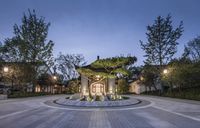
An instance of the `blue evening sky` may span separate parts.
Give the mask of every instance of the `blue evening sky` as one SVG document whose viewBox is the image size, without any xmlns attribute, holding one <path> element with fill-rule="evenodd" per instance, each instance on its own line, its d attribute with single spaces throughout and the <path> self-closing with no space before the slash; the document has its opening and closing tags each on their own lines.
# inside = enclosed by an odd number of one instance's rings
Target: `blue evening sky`
<svg viewBox="0 0 200 128">
<path fill-rule="evenodd" d="M 188 41 L 200 34 L 200 0 L 0 0 L 0 40 L 2 43 L 5 38 L 13 36 L 13 26 L 16 22 L 19 25 L 24 12 L 27 12 L 28 9 L 35 9 L 38 16 L 44 16 L 47 22 L 51 22 L 48 38 L 55 42 L 54 53 L 55 58 L 59 52 L 66 53 L 80 53 L 84 55 L 88 63 L 95 60 L 98 54 L 101 58 L 117 56 L 122 54 L 125 55 L 130 54 L 136 56 L 138 59 L 137 65 L 142 65 L 144 59 L 143 57 L 144 53 L 140 47 L 139 40 L 146 41 L 146 27 L 148 24 L 152 24 L 158 15 L 167 16 L 170 12 L 176 27 L 182 19 L 184 23 L 184 35 L 178 40 L 180 44 L 178 47 L 178 52 L 175 57 L 179 57 L 182 54 L 184 46 Z"/>
</svg>

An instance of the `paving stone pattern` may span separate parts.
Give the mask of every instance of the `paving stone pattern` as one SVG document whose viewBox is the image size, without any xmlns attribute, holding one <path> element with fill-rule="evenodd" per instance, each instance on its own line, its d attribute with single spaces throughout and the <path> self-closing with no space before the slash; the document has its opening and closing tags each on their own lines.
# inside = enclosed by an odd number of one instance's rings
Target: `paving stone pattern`
<svg viewBox="0 0 200 128">
<path fill-rule="evenodd" d="M 170 112 L 157 108 L 155 107 L 160 107 L 164 104 L 175 102 L 170 106 L 177 105 L 173 107 L 179 106 L 177 101 L 172 101 L 168 99 L 157 100 L 156 98 L 151 98 L 139 97 L 137 98 L 142 98 L 146 100 L 151 100 L 155 104 L 146 108 L 141 108 L 129 110 L 123 109 L 125 110 L 120 110 L 106 111 L 103 109 L 88 111 L 82 111 L 53 108 L 47 106 L 42 103 L 49 100 L 55 100 L 59 98 L 63 98 L 63 96 L 56 96 L 54 97 L 40 97 L 32 99 L 17 100 L 13 100 L 9 102 L 0 102 L 0 128 L 199 128 L 200 124 L 200 121 L 185 117 L 172 112 Z M 199 104 L 189 104 L 185 103 L 183 104 L 187 104 L 187 108 L 190 113 L 189 106 L 191 105 L 194 113 L 194 117 L 198 117 L 199 108 L 198 110 Z M 158 104 L 160 106 L 153 106 Z M 184 109 L 185 113 L 188 111 Z M 165 102 L 161 104 L 160 102 Z M 173 109 L 168 109 L 170 111 Z"/>
</svg>

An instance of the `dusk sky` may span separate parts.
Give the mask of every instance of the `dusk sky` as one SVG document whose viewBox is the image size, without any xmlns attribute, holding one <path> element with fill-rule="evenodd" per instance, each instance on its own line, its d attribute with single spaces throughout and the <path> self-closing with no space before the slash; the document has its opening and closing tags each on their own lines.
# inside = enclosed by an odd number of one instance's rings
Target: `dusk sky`
<svg viewBox="0 0 200 128">
<path fill-rule="evenodd" d="M 55 42 L 54 53 L 55 58 L 59 52 L 66 53 L 80 53 L 84 55 L 86 60 L 89 63 L 95 60 L 97 55 L 103 58 L 130 54 L 136 56 L 138 59 L 137 65 L 142 65 L 144 59 L 143 57 L 144 53 L 140 47 L 139 40 L 146 41 L 146 27 L 148 24 L 152 24 L 158 15 L 166 16 L 170 13 L 174 22 L 173 21 L 175 27 L 180 24 L 181 19 L 184 23 L 184 32 L 182 37 L 177 41 L 180 43 L 178 47 L 178 52 L 175 57 L 179 57 L 182 54 L 184 46 L 188 41 L 200 34 L 200 0 L 0 0 L 0 40 L 2 43 L 4 39 L 13 36 L 13 26 L 16 22 L 19 26 L 24 12 L 27 12 L 28 8 L 36 10 L 37 16 L 41 16 L 45 17 L 46 21 L 51 23 L 49 31 L 48 40 L 52 40 Z"/>
</svg>

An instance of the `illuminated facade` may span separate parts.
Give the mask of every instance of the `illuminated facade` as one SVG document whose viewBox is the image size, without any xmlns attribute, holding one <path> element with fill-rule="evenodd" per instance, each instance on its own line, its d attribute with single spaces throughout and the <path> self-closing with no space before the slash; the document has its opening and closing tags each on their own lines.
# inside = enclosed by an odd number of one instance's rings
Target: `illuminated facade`
<svg viewBox="0 0 200 128">
<path fill-rule="evenodd" d="M 137 60 L 136 57 L 132 57 L 128 56 L 129 57 L 125 57 L 121 56 L 123 57 L 115 57 L 103 59 L 99 59 L 99 57 L 96 58 L 98 59 L 89 65 L 81 67 L 77 67 L 77 71 L 80 73 L 81 77 L 81 90 L 80 90 L 82 95 L 99 95 L 116 94 L 117 90 L 116 82 L 115 82 L 117 78 L 126 76 L 130 73 L 129 72 L 125 67 L 128 65 L 132 64 Z"/>
<path fill-rule="evenodd" d="M 114 94 L 116 90 L 115 78 L 106 78 L 102 80 L 92 80 L 87 77 L 83 75 L 81 75 L 81 93 L 84 95 L 89 95 L 89 93 L 92 95 L 99 95 Z"/>
</svg>

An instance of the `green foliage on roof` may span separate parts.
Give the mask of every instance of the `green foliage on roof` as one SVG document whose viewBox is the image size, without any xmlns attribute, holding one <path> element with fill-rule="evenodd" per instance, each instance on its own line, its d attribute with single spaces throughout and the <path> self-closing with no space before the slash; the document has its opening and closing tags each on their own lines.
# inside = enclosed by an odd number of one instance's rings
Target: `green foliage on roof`
<svg viewBox="0 0 200 128">
<path fill-rule="evenodd" d="M 76 70 L 79 72 L 79 73 L 84 75 L 88 77 L 94 77 L 98 75 L 101 77 L 108 78 L 115 78 L 115 75 L 114 74 L 110 74 L 105 72 L 97 72 L 93 70 L 84 68 L 80 68 Z"/>
<path fill-rule="evenodd" d="M 111 57 L 113 58 L 109 58 L 97 60 L 90 65 L 91 66 L 79 68 L 77 70 L 79 73 L 84 75 L 90 78 L 99 75 L 100 77 L 107 78 L 115 78 L 117 74 L 121 74 L 121 75 L 125 76 L 129 75 L 129 71 L 124 67 L 131 64 L 133 64 L 137 60 L 136 57 Z"/>
<path fill-rule="evenodd" d="M 94 68 L 115 68 L 131 64 L 133 63 L 137 60 L 136 57 L 111 57 L 113 58 L 109 58 L 97 60 L 90 65 Z"/>
<path fill-rule="evenodd" d="M 129 75 L 130 74 L 128 70 L 124 68 L 116 68 L 118 69 L 114 69 L 113 72 L 115 74 L 119 73 L 125 76 Z"/>
</svg>

